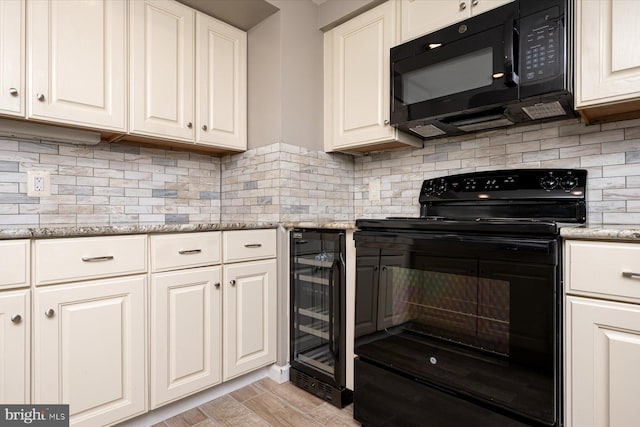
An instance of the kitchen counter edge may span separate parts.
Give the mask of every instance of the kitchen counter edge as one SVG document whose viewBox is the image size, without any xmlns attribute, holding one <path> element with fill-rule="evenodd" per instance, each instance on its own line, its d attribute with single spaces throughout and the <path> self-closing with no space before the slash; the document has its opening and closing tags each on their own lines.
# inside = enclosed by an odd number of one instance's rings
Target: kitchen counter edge
<svg viewBox="0 0 640 427">
<path fill-rule="evenodd" d="M 254 223 L 213 223 L 191 224 L 143 224 L 121 225 L 99 226 L 41 227 L 30 227 L 0 228 L 0 240 L 39 238 L 53 238 L 76 237 L 133 234 L 171 233 L 217 231 L 234 230 L 277 228 L 280 224 L 276 222 L 258 222 Z"/>
<path fill-rule="evenodd" d="M 600 224 L 596 225 L 591 225 L 584 227 L 564 227 L 560 229 L 560 234 L 562 238 L 569 239 L 596 240 L 623 241 L 634 241 L 640 243 L 640 225 L 606 224 Z"/>
</svg>

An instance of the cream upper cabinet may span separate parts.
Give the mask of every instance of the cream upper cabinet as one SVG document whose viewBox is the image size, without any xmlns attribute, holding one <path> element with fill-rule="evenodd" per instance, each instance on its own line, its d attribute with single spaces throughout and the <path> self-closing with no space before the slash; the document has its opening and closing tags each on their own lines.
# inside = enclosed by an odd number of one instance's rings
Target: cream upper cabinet
<svg viewBox="0 0 640 427">
<path fill-rule="evenodd" d="M 30 403 L 30 290 L 25 290 L 0 292 L 0 371 L 2 375 L 0 383 L 0 401 L 4 404 L 23 404 Z"/>
<path fill-rule="evenodd" d="M 247 36 L 245 32 L 201 13 L 196 13 L 196 73 L 197 79 L 196 102 L 196 143 L 235 150 L 246 150 L 247 144 Z"/>
<path fill-rule="evenodd" d="M 395 1 L 388 1 L 325 33 L 324 39 L 324 129 L 325 151 L 368 151 L 378 148 L 390 148 L 408 143 L 422 147 L 422 142 L 408 135 L 399 132 L 389 124 L 390 108 L 390 62 L 389 51 L 396 41 L 395 33 L 396 5 Z"/>
<path fill-rule="evenodd" d="M 72 425 L 91 426 L 112 424 L 144 412 L 146 408 L 146 365 L 145 361 L 146 335 L 146 275 L 134 276 L 36 288 L 34 299 L 34 403 L 68 403 L 70 407 L 70 420 Z"/>
<path fill-rule="evenodd" d="M 566 240 L 565 245 L 566 322 L 565 343 L 566 427 L 632 426 L 638 424 L 638 412 L 637 397 L 640 393 L 640 300 L 640 243 L 570 240 Z"/>
<path fill-rule="evenodd" d="M 161 138 L 168 138 L 193 143 L 195 122 L 194 111 L 194 44 L 195 10 L 172 0 L 138 0 L 130 2 L 130 97 L 130 133 Z"/>
<path fill-rule="evenodd" d="M 401 37 L 400 41 L 403 42 L 431 32 L 503 5 L 513 1 L 514 0 L 400 0 L 400 17 Z"/>
<path fill-rule="evenodd" d="M 1 1 L 0 6 L 0 114 L 11 115 L 25 117 L 25 1 Z"/>
<path fill-rule="evenodd" d="M 28 86 L 27 105 L 29 118 L 117 131 L 126 131 L 126 90 L 127 74 L 126 62 L 127 42 L 126 0 L 40 0 L 27 2 L 28 42 Z M 3 3 L 18 3 L 11 1 Z"/>
<path fill-rule="evenodd" d="M 575 106 L 587 121 L 597 121 L 611 116 L 622 119 L 637 115 L 640 108 L 640 43 L 636 42 L 640 39 L 640 2 L 633 0 L 602 0 L 598 1 L 575 1 L 576 64 Z"/>
</svg>

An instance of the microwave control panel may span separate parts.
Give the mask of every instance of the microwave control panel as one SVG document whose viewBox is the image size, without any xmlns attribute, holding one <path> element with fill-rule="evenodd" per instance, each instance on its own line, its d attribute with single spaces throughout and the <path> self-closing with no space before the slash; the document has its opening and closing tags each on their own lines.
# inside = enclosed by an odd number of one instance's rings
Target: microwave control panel
<svg viewBox="0 0 640 427">
<path fill-rule="evenodd" d="M 559 55 L 564 55 L 563 41 L 560 37 L 563 33 L 562 29 L 564 16 L 560 14 L 559 7 L 554 7 L 544 11 L 522 18 L 520 24 L 521 56 L 521 67 L 520 79 L 524 83 L 534 82 L 558 75 L 559 69 Z"/>
</svg>

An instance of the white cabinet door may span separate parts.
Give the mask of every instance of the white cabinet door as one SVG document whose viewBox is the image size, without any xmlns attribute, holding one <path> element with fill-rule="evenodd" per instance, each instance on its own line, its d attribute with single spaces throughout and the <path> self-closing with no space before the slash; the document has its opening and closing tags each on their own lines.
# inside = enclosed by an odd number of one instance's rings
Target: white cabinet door
<svg viewBox="0 0 640 427">
<path fill-rule="evenodd" d="M 325 150 L 337 149 L 393 140 L 395 136 L 395 129 L 388 125 L 390 100 L 390 89 L 389 50 L 395 43 L 394 31 L 395 19 L 394 2 L 386 2 L 333 29 L 325 34 L 325 104 L 325 115 L 331 123 L 325 123 Z"/>
<path fill-rule="evenodd" d="M 459 0 L 461 3 L 466 2 L 467 6 L 471 5 L 471 16 L 474 16 L 496 8 L 511 2 L 515 0 Z"/>
<path fill-rule="evenodd" d="M 34 290 L 34 403 L 68 403 L 70 407 L 70 420 L 73 425 L 93 426 L 111 424 L 144 412 L 146 408 L 146 365 L 145 361 L 146 323 L 146 276 L 133 276 L 128 278 L 112 279 L 44 287 Z"/>
<path fill-rule="evenodd" d="M 0 1 L 0 114 L 4 114 L 24 117 L 25 111 L 25 1 Z"/>
<path fill-rule="evenodd" d="M 196 96 L 197 116 L 196 143 L 237 150 L 246 150 L 247 144 L 247 36 L 245 32 L 198 12 L 196 18 L 196 42 L 197 46 L 196 61 L 197 85 Z"/>
<path fill-rule="evenodd" d="M 30 313 L 29 290 L 22 290 L 18 291 L 8 291 L 0 293 L 0 370 L 1 374 L 0 389 L 0 401 L 4 404 L 25 404 L 30 402 Z"/>
<path fill-rule="evenodd" d="M 512 2 L 514 0 L 401 0 L 400 5 L 401 11 L 400 15 L 401 25 L 401 42 L 427 34 L 473 16 Z"/>
<path fill-rule="evenodd" d="M 28 100 L 28 116 L 32 118 L 119 131 L 126 131 L 126 33 L 126 0 L 40 0 L 27 2 L 29 35 L 28 40 L 29 93 Z"/>
<path fill-rule="evenodd" d="M 567 412 L 567 427 L 633 426 L 637 425 L 639 413 L 637 398 L 640 393 L 640 306 L 569 296 L 567 300 L 567 377 L 566 384 Z"/>
<path fill-rule="evenodd" d="M 576 108 L 640 98 L 640 43 L 636 42 L 640 39 L 640 2 L 633 0 L 601 0 L 599 1 L 576 1 Z"/>
<path fill-rule="evenodd" d="M 276 356 L 276 334 L 277 310 L 286 308 L 277 306 L 276 259 L 234 264 L 224 266 L 223 325 L 223 377 L 225 381 L 255 369 L 275 362 Z"/>
<path fill-rule="evenodd" d="M 130 2 L 130 67 L 131 71 L 130 92 L 130 133 L 194 142 L 194 136 L 194 13 L 192 9 L 172 0 L 137 0 Z"/>
<path fill-rule="evenodd" d="M 166 273 L 154 274 L 151 283 L 151 345 L 150 349 L 151 371 L 151 405 L 152 409 L 221 382 L 222 351 L 221 346 L 222 301 L 221 296 L 221 267 L 207 267 Z"/>
</svg>

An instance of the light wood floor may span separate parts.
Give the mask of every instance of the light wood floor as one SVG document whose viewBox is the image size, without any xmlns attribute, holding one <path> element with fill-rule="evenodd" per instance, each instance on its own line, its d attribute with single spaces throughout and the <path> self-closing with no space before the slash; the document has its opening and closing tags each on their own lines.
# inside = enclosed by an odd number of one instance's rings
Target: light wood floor
<svg viewBox="0 0 640 427">
<path fill-rule="evenodd" d="M 360 426 L 352 417 L 352 404 L 341 410 L 326 402 L 300 389 L 289 383 L 278 384 L 269 378 L 265 378 L 238 390 L 159 423 L 152 427 L 192 427 L 235 426 L 258 427 L 262 426 L 285 427 L 335 427 Z"/>
</svg>

